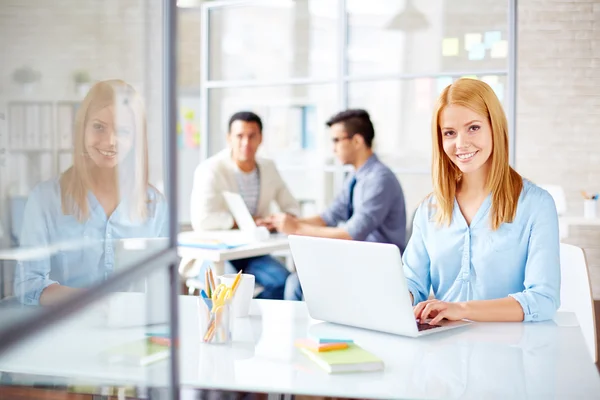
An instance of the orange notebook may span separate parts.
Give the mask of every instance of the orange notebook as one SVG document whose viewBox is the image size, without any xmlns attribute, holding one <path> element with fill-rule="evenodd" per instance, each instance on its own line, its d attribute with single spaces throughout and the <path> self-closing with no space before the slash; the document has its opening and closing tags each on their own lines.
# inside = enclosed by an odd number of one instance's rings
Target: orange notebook
<svg viewBox="0 0 600 400">
<path fill-rule="evenodd" d="M 299 348 L 302 348 L 310 350 L 314 352 L 322 352 L 335 350 L 339 350 L 348 348 L 348 343 L 327 343 L 319 344 L 309 339 L 299 339 L 295 341 L 294 345 Z"/>
</svg>

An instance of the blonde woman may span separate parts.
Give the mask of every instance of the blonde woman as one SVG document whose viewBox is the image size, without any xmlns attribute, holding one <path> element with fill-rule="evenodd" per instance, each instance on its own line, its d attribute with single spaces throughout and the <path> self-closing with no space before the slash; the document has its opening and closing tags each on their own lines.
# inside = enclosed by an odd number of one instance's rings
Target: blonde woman
<svg viewBox="0 0 600 400">
<path fill-rule="evenodd" d="M 433 193 L 420 206 L 415 216 L 412 236 L 403 255 L 404 269 L 415 308 L 415 318 L 435 324 L 444 318 L 450 320 L 468 319 L 476 321 L 541 321 L 551 319 L 559 306 L 560 277 L 558 219 L 553 199 L 548 193 L 522 177 L 509 166 L 507 122 L 501 104 L 493 91 L 486 83 L 473 79 L 459 79 L 441 93 L 432 119 L 433 163 Z M 431 288 L 435 298 L 428 300 Z"/>
<path fill-rule="evenodd" d="M 84 288 L 104 279 L 113 271 L 115 264 L 114 239 L 168 236 L 167 209 L 163 196 L 148 183 L 148 155 L 145 113 L 141 98 L 131 86 L 120 80 L 109 80 L 95 84 L 81 103 L 75 118 L 73 165 L 57 179 L 44 182 L 34 188 L 25 206 L 21 243 L 21 247 L 42 248 L 59 247 L 61 250 L 34 260 L 24 262 L 18 266 L 15 281 L 15 292 L 22 302 L 32 305 L 53 303 L 80 288 Z"/>
</svg>

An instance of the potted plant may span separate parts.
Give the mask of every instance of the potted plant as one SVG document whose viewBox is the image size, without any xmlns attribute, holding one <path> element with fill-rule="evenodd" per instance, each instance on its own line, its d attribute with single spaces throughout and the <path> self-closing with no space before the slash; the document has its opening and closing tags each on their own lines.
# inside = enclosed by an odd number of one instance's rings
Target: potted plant
<svg viewBox="0 0 600 400">
<path fill-rule="evenodd" d="M 41 76 L 39 72 L 28 66 L 24 66 L 15 70 L 13 73 L 13 79 L 16 83 L 20 84 L 25 92 L 30 93 L 32 90 L 35 83 L 40 80 Z"/>
<path fill-rule="evenodd" d="M 75 85 L 76 90 L 81 97 L 85 96 L 89 90 L 90 86 L 91 79 L 89 73 L 84 70 L 78 70 L 73 73 L 73 78 Z"/>
</svg>

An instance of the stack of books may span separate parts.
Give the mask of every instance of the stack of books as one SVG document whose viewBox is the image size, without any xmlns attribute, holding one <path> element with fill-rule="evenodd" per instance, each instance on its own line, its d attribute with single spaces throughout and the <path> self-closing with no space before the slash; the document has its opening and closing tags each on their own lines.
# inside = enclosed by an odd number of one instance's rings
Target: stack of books
<svg viewBox="0 0 600 400">
<path fill-rule="evenodd" d="M 295 346 L 318 365 L 329 373 L 358 372 L 376 371 L 384 369 L 384 365 L 382 360 L 362 348 L 349 339 L 322 338 L 314 337 L 307 339 L 299 339 L 295 342 Z"/>
</svg>

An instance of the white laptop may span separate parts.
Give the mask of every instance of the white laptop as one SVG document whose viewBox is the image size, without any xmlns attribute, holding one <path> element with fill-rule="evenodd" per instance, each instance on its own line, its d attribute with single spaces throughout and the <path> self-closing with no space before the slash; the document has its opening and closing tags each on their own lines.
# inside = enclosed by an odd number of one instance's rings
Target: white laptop
<svg viewBox="0 0 600 400">
<path fill-rule="evenodd" d="M 400 335 L 415 337 L 444 331 L 469 324 L 469 321 L 442 321 L 438 325 L 418 324 L 415 319 L 406 280 L 403 271 L 400 252 L 397 246 L 388 244 L 319 238 L 290 235 L 289 240 L 291 251 L 310 316 L 315 319 Z"/>
<path fill-rule="evenodd" d="M 237 193 L 225 191 L 223 194 L 225 200 L 230 211 L 240 230 L 245 230 L 250 231 L 256 229 L 256 225 L 254 220 L 245 203 L 241 195 Z"/>
<path fill-rule="evenodd" d="M 255 222 L 242 197 L 240 194 L 232 192 L 225 191 L 222 193 L 227 204 L 228 208 L 237 224 L 240 231 L 247 232 L 254 240 L 259 241 L 269 239 L 270 233 L 266 227 L 258 227 Z"/>
</svg>

